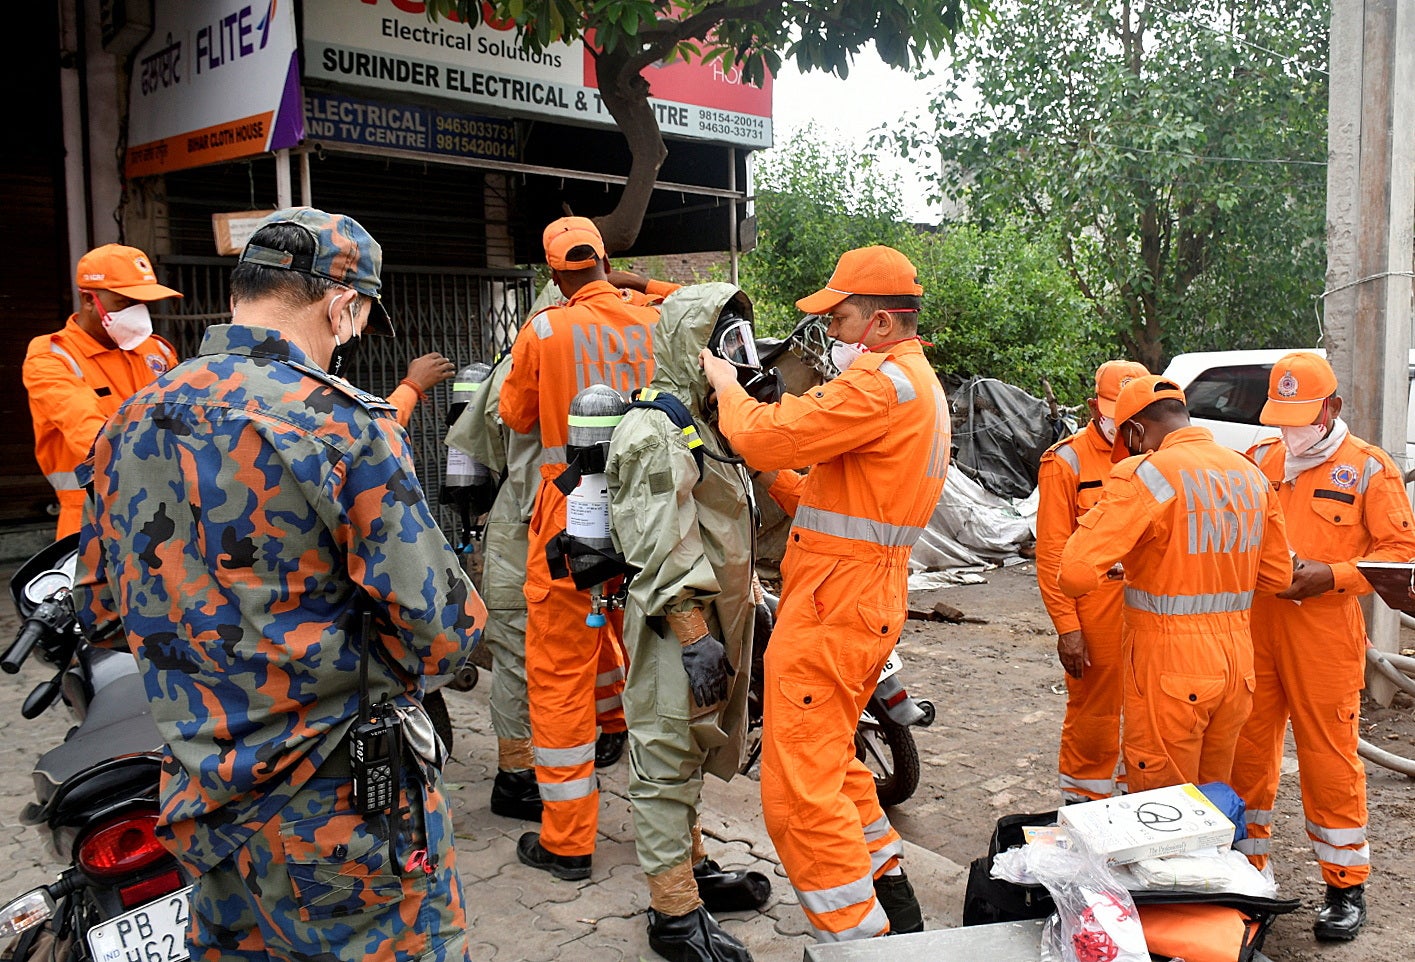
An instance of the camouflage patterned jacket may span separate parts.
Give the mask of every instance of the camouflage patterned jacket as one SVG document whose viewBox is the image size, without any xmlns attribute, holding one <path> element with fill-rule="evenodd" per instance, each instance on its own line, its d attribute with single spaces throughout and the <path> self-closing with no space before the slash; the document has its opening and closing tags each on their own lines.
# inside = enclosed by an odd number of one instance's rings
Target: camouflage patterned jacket
<svg viewBox="0 0 1415 962">
<path fill-rule="evenodd" d="M 207 330 L 200 352 L 127 400 L 100 435 L 80 480 L 91 486 L 74 599 L 86 632 L 101 632 L 120 614 L 128 646 L 138 657 L 156 724 L 169 745 L 162 786 L 161 831 L 184 860 L 204 871 L 220 863 L 287 802 L 337 746 L 357 713 L 359 649 L 350 636 L 361 597 L 370 598 L 378 641 L 369 669 L 374 700 L 386 693 L 404 703 L 421 695 L 422 676 L 449 673 L 478 640 L 486 612 L 431 514 L 391 406 L 322 371 L 276 330 L 224 324 Z"/>
</svg>

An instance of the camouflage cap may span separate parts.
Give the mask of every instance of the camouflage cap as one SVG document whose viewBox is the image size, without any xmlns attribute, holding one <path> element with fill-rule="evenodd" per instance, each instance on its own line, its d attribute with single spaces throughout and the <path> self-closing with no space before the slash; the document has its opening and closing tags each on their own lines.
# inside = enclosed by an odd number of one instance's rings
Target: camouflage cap
<svg viewBox="0 0 1415 962">
<path fill-rule="evenodd" d="M 391 336 L 395 333 L 387 310 L 381 301 L 381 247 L 357 221 L 346 215 L 328 213 L 308 206 L 277 211 L 261 222 L 256 231 L 275 224 L 290 224 L 306 229 L 315 239 L 315 251 L 311 254 L 297 254 L 247 242 L 238 262 L 300 272 L 324 278 L 355 290 L 373 300 L 377 308 L 370 316 L 368 327 L 370 333 Z"/>
</svg>

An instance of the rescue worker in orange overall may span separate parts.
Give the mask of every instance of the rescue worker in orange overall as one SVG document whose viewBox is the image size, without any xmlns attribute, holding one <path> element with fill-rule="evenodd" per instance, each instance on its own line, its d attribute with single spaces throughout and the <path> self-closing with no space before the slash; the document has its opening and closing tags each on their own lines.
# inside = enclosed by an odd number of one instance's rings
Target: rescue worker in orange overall
<svg viewBox="0 0 1415 962">
<path fill-rule="evenodd" d="M 1103 363 L 1095 374 L 1095 396 L 1087 400 L 1092 416 L 1084 428 L 1056 444 L 1043 455 L 1039 469 L 1036 535 L 1036 569 L 1041 596 L 1058 634 L 1057 651 L 1067 677 L 1067 707 L 1062 726 L 1058 767 L 1060 788 L 1066 802 L 1082 802 L 1109 797 L 1117 791 L 1116 771 L 1120 755 L 1120 725 L 1122 694 L 1121 619 L 1121 582 L 1112 578 L 1078 600 L 1063 594 L 1056 580 L 1062 552 L 1080 517 L 1099 501 L 1103 484 L 1110 477 L 1115 432 L 1115 402 L 1121 388 L 1131 379 L 1149 374 L 1139 362 L 1116 360 Z"/>
<path fill-rule="evenodd" d="M 1255 593 L 1285 590 L 1292 575 L 1280 508 L 1265 479 L 1245 457 L 1215 443 L 1209 430 L 1190 425 L 1182 389 L 1157 374 L 1131 380 L 1120 392 L 1116 407 L 1117 434 L 1112 457 L 1118 461 L 1097 505 L 1082 518 L 1063 550 L 1058 582 L 1067 596 L 1079 598 L 1102 587 L 1118 561 L 1123 563 L 1124 760 L 1129 790 L 1141 791 L 1177 784 L 1226 780 L 1231 770 L 1238 734 L 1249 714 L 1254 686 L 1250 611 Z"/>
<path fill-rule="evenodd" d="M 648 383 L 653 373 L 651 332 L 659 314 L 655 308 L 633 302 L 606 280 L 608 261 L 599 231 L 588 218 L 566 217 L 553 222 L 544 230 L 543 243 L 552 278 L 569 301 L 535 315 L 519 332 L 512 349 L 512 367 L 501 387 L 499 411 L 505 426 L 525 435 L 538 427 L 543 445 L 541 482 L 529 524 L 525 590 L 527 605 L 525 659 L 535 770 L 542 803 L 541 833 L 526 832 L 518 842 L 518 857 L 525 864 L 570 880 L 589 878 L 597 828 L 598 790 L 596 775 L 596 701 L 620 698 L 625 671 L 617 618 L 598 628 L 586 626 L 590 598 L 567 579 L 552 579 L 546 548 L 566 527 L 566 500 L 554 482 L 565 471 L 569 408 L 574 395 L 590 384 L 607 384 L 626 396 Z"/>
<path fill-rule="evenodd" d="M 1247 838 L 1236 844 L 1259 869 L 1266 865 L 1287 720 L 1292 718 L 1306 828 L 1327 885 L 1325 903 L 1314 924 L 1317 939 L 1346 941 L 1356 937 L 1365 919 L 1364 886 L 1369 873 L 1365 771 L 1357 752 L 1360 696 L 1364 683 L 1366 629 L 1358 598 L 1372 589 L 1354 565 L 1359 561 L 1409 561 L 1415 557 L 1415 523 L 1400 471 L 1384 450 L 1352 435 L 1342 419 L 1337 380 L 1327 360 L 1314 353 L 1298 352 L 1284 356 L 1272 368 L 1262 423 L 1280 427 L 1282 436 L 1258 444 L 1249 454 L 1272 485 L 1283 508 L 1295 569 L 1291 587 L 1277 596 L 1260 598 L 1254 605 L 1253 641 L 1257 684 L 1252 715 L 1242 730 L 1230 784 L 1246 800 Z"/>
<path fill-rule="evenodd" d="M 183 296 L 179 292 L 158 283 L 150 261 L 140 249 L 110 243 L 88 252 L 78 262 L 75 276 L 81 304 L 60 331 L 32 339 L 21 369 L 33 419 L 36 461 L 55 490 L 60 507 L 56 539 L 79 531 L 84 495 L 75 477 L 75 468 L 88 457 L 91 446 L 108 418 L 133 394 L 173 367 L 178 360 L 174 347 L 153 332 L 148 302 Z"/>
<path fill-rule="evenodd" d="M 877 245 L 844 253 L 825 289 L 796 302 L 805 313 L 829 314 L 838 377 L 802 396 L 788 396 L 775 405 L 756 402 L 740 387 L 733 365 L 705 351 L 700 359 L 717 398 L 719 430 L 752 468 L 779 472 L 768 491 L 794 519 L 782 567 L 784 579 L 775 633 L 778 640 L 765 655 L 762 801 L 766 826 L 807 917 L 821 941 L 841 941 L 923 929 L 922 912 L 899 862 L 903 844 L 878 802 L 872 773 L 854 756 L 854 729 L 906 619 L 908 563 L 912 548 L 939 501 L 950 454 L 950 427 L 945 396 L 916 335 L 922 293 L 913 265 L 899 251 Z M 809 475 L 780 469 L 808 467 Z"/>
</svg>

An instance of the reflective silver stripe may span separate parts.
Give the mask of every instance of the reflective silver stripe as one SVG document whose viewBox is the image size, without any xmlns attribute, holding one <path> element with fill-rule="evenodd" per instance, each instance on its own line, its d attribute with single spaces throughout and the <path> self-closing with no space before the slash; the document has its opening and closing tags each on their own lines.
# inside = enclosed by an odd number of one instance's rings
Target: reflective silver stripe
<svg viewBox="0 0 1415 962">
<path fill-rule="evenodd" d="M 1309 836 L 1333 846 L 1351 846 L 1366 843 L 1367 838 L 1366 826 L 1351 828 L 1329 829 L 1317 825 L 1308 819 L 1305 824 L 1306 830 Z"/>
<path fill-rule="evenodd" d="M 1245 820 L 1247 824 L 1263 826 L 1271 825 L 1273 820 L 1273 810 L 1253 809 L 1247 809 L 1245 815 Z"/>
<path fill-rule="evenodd" d="M 624 670 L 617 666 L 611 670 L 597 675 L 595 679 L 595 687 L 604 687 L 612 684 L 625 678 Z"/>
<path fill-rule="evenodd" d="M 1270 852 L 1271 842 L 1270 838 L 1246 838 L 1233 842 L 1233 848 L 1246 855 L 1266 855 Z"/>
<path fill-rule="evenodd" d="M 902 841 L 896 840 L 871 853 L 872 872 L 879 872 L 887 862 L 896 857 L 902 857 L 903 851 Z"/>
<path fill-rule="evenodd" d="M 69 472 L 53 472 L 45 476 L 55 491 L 81 490 L 75 472 Z"/>
<path fill-rule="evenodd" d="M 1383 466 L 1379 460 L 1373 456 L 1368 458 L 1365 464 L 1362 476 L 1357 486 L 1357 491 L 1364 494 L 1372 478 L 1382 470 Z"/>
<path fill-rule="evenodd" d="M 533 747 L 534 762 L 537 766 L 550 767 L 570 767 L 594 761 L 596 745 L 593 741 L 583 745 L 566 748 L 546 748 L 538 746 Z"/>
<path fill-rule="evenodd" d="M 1162 504 L 1173 498 L 1176 493 L 1173 487 L 1160 470 L 1147 461 L 1143 461 L 1135 470 L 1135 475 L 1146 487 L 1158 503 Z"/>
<path fill-rule="evenodd" d="M 1057 458 L 1063 460 L 1071 469 L 1074 473 L 1079 474 L 1080 465 L 1079 462 L 1079 457 L 1071 443 L 1067 443 L 1055 449 L 1054 453 Z"/>
<path fill-rule="evenodd" d="M 159 339 L 156 343 L 160 351 L 170 366 L 176 364 L 176 359 L 172 352 L 164 342 Z"/>
<path fill-rule="evenodd" d="M 1064 791 L 1073 790 L 1088 793 L 1092 796 L 1108 797 L 1115 792 L 1115 782 L 1110 779 L 1078 779 L 1059 773 L 1059 787 Z"/>
<path fill-rule="evenodd" d="M 915 399 L 917 395 L 912 384 L 903 369 L 895 362 L 887 360 L 880 364 L 878 371 L 888 377 L 893 384 L 895 389 L 897 403 L 903 403 Z"/>
<path fill-rule="evenodd" d="M 1193 595 L 1156 595 L 1128 586 L 1124 590 L 1124 602 L 1126 606 L 1158 615 L 1186 615 L 1235 612 L 1250 609 L 1254 592 L 1227 592 Z"/>
<path fill-rule="evenodd" d="M 562 446 L 542 448 L 540 464 L 545 465 L 562 464 L 567 463 L 566 447 Z"/>
<path fill-rule="evenodd" d="M 1368 865 L 1370 861 L 1369 855 L 1370 851 L 1368 845 L 1363 845 L 1358 849 L 1337 848 L 1322 842 L 1312 840 L 1313 850 L 1319 861 L 1345 867 Z"/>
<path fill-rule="evenodd" d="M 1266 444 L 1258 447 L 1255 452 L 1253 459 L 1255 465 L 1260 465 L 1274 446 L 1273 444 Z"/>
<path fill-rule="evenodd" d="M 802 506 L 797 509 L 794 520 L 794 527 L 839 537 L 868 542 L 888 547 L 912 547 L 921 536 L 922 528 L 913 526 L 899 526 L 876 520 L 850 516 L 813 507 Z"/>
<path fill-rule="evenodd" d="M 533 329 L 540 339 L 546 339 L 552 336 L 553 332 L 553 327 L 547 313 L 543 312 L 536 315 L 532 322 Z"/>
<path fill-rule="evenodd" d="M 846 884 L 830 888 L 810 891 L 797 889 L 800 903 L 805 910 L 818 914 L 823 914 L 866 902 L 874 899 L 873 873 L 869 872 L 861 878 Z"/>
<path fill-rule="evenodd" d="M 887 815 L 882 815 L 879 819 L 869 825 L 864 827 L 863 832 L 864 838 L 866 842 L 873 841 L 886 836 L 891 831 L 892 827 Z"/>
<path fill-rule="evenodd" d="M 595 703 L 595 709 L 597 714 L 601 714 L 622 707 L 622 697 L 616 694 L 602 699 L 597 699 Z"/>
<path fill-rule="evenodd" d="M 856 926 L 841 932 L 830 932 L 825 930 L 817 929 L 817 938 L 819 942 L 837 942 L 850 941 L 871 938 L 882 933 L 888 924 L 888 918 L 882 906 L 876 900 L 874 907 L 862 922 Z"/>
<path fill-rule="evenodd" d="M 51 343 L 50 346 L 51 353 L 58 355 L 65 359 L 76 377 L 83 380 L 83 373 L 76 361 L 69 353 L 57 345 Z"/>
<path fill-rule="evenodd" d="M 597 777 L 592 775 L 587 777 L 559 783 L 545 782 L 538 782 L 539 790 L 542 800 L 551 802 L 570 801 L 591 796 L 597 789 Z"/>
</svg>

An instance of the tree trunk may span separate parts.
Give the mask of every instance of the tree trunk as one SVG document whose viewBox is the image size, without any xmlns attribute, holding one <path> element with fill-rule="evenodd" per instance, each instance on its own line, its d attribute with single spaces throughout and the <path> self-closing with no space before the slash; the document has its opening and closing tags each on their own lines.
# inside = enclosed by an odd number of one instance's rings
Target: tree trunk
<svg viewBox="0 0 1415 962">
<path fill-rule="evenodd" d="M 629 249 L 636 240 L 654 189 L 658 173 L 668 153 L 655 115 L 649 101 L 649 85 L 642 75 L 628 68 L 628 54 L 622 50 L 609 53 L 599 53 L 595 58 L 596 77 L 602 101 L 626 139 L 632 159 L 627 182 L 617 205 L 611 212 L 595 219 L 605 243 L 607 253 L 611 255 Z"/>
</svg>

